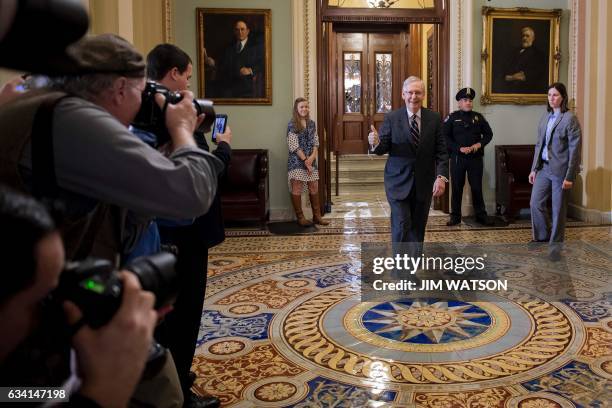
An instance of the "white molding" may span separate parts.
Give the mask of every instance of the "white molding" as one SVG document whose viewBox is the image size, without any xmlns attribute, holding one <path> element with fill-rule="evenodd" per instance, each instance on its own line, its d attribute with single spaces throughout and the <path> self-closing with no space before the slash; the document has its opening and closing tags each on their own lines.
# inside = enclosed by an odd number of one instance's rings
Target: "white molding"
<svg viewBox="0 0 612 408">
<path fill-rule="evenodd" d="M 585 7 L 584 11 L 585 15 L 583 20 L 585 27 L 580 27 L 585 34 L 584 43 L 584 74 L 584 83 L 579 85 L 584 88 L 584 98 L 583 105 L 584 119 L 582 125 L 583 132 L 582 143 L 582 166 L 585 178 L 592 165 L 589 152 L 589 148 L 591 143 L 591 122 L 589 116 L 591 112 L 590 94 L 591 90 L 596 91 L 596 89 L 591 87 L 591 56 L 592 49 L 591 28 L 588 23 L 592 20 L 592 5 L 590 1 L 585 1 Z M 588 203 L 587 189 L 583 187 L 581 203 Z"/>
<path fill-rule="evenodd" d="M 450 59 L 449 98 L 448 103 L 449 111 L 456 110 L 455 94 L 460 89 L 469 86 L 473 88 L 474 74 L 474 35 L 473 0 L 464 0 L 462 1 L 450 2 L 449 17 L 450 15 L 450 48 L 449 53 Z"/>
<path fill-rule="evenodd" d="M 474 33 L 473 26 L 473 0 L 467 0 L 460 2 L 463 6 L 464 11 L 462 14 L 462 36 L 464 37 L 463 44 L 463 49 L 465 53 L 463 57 L 463 83 L 459 85 L 461 89 L 468 86 L 474 88 L 473 83 L 473 63 L 474 59 L 473 34 Z"/>
<path fill-rule="evenodd" d="M 568 215 L 572 217 L 588 223 L 600 225 L 608 225 L 612 224 L 612 211 L 602 211 L 594 209 L 589 209 L 582 206 L 577 205 L 569 203 L 568 208 Z"/>
<path fill-rule="evenodd" d="M 450 66 L 449 75 L 449 90 L 457 89 L 461 80 L 460 60 L 459 45 L 461 42 L 460 14 L 461 2 L 450 2 L 449 7 L 449 11 L 450 31 L 449 36 L 450 40 L 449 49 Z M 449 98 L 447 102 L 449 111 L 454 111 L 454 93 L 449 91 Z"/>
<path fill-rule="evenodd" d="M 577 59 L 578 55 L 578 41 L 579 31 L 578 16 L 579 0 L 571 0 L 570 9 L 570 25 L 569 54 L 568 75 L 569 79 L 568 88 L 568 95 L 570 102 L 574 100 L 573 107 L 575 108 L 579 103 L 577 91 L 577 67 L 578 63 Z"/>
<path fill-rule="evenodd" d="M 310 108 L 310 116 L 316 118 L 317 114 L 317 106 L 316 83 L 317 76 L 316 51 L 316 0 L 292 0 L 292 45 L 293 53 L 292 57 L 293 101 L 298 97 L 304 97 L 309 100 Z"/>
<path fill-rule="evenodd" d="M 164 42 L 169 43 L 174 43 L 174 0 L 163 0 L 162 8 L 163 18 L 163 38 Z"/>
<path fill-rule="evenodd" d="M 293 211 L 292 209 L 284 208 L 280 208 L 276 209 L 271 209 L 270 212 L 270 221 L 288 221 L 295 220 L 295 216 Z"/>
</svg>

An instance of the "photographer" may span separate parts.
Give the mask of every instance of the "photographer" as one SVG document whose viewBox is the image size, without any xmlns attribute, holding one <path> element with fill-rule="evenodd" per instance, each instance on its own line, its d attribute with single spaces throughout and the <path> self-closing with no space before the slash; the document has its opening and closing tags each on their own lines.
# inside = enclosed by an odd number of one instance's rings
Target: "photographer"
<svg viewBox="0 0 612 408">
<path fill-rule="evenodd" d="M 36 201 L 0 186 L 0 223 L 2 230 L 0 253 L 4 268 L 9 272 L 3 276 L 3 284 L 0 288 L 0 329 L 3 334 L 0 345 L 1 385 L 24 386 L 15 382 L 19 370 L 26 370 L 21 360 L 11 361 L 12 353 L 38 328 L 40 304 L 57 285 L 64 266 L 64 250 L 61 238 L 50 216 L 44 207 Z M 147 356 L 157 315 L 153 309 L 154 297 L 152 293 L 141 290 L 137 279 L 132 273 L 122 272 L 123 296 L 120 308 L 107 324 L 95 330 L 87 326 L 80 327 L 72 338 L 72 345 L 76 353 L 77 370 L 81 382 L 77 393 L 70 396 L 71 406 L 113 407 L 126 406 L 141 376 Z M 81 319 L 81 311 L 73 303 L 66 301 L 63 306 L 69 323 L 74 324 Z M 26 375 L 38 375 L 38 373 L 26 373 Z"/>
<path fill-rule="evenodd" d="M 126 230 L 125 221 L 127 210 L 144 217 L 187 218 L 195 217 L 207 211 L 216 193 L 216 179 L 223 166 L 218 159 L 198 148 L 192 134 L 200 118 L 196 116 L 191 92 L 183 92 L 183 98 L 179 103 L 166 105 L 165 122 L 172 141 L 170 156 L 166 157 L 132 136 L 127 127 L 140 109 L 141 93 L 145 86 L 143 57 L 126 41 L 116 35 L 104 34 L 86 38 L 67 49 L 67 53 L 78 63 L 79 74 L 63 78 L 59 92 L 43 91 L 30 92 L 0 107 L 0 126 L 4 129 L 0 138 L 0 180 L 19 189 L 31 191 L 35 196 L 58 198 L 66 202 L 68 221 L 61 226 L 68 259 L 81 259 L 87 256 L 96 256 L 114 261 L 135 243 L 146 223 L 134 224 L 140 227 Z M 155 95 L 156 101 L 163 106 L 163 96 Z"/>
<path fill-rule="evenodd" d="M 156 336 L 160 342 L 171 350 L 176 365 L 184 395 L 186 407 L 215 407 L 220 405 L 219 399 L 211 396 L 199 397 L 190 391 L 195 377 L 190 371 L 195 351 L 206 287 L 208 253 L 208 249 L 224 241 L 224 230 L 219 196 L 215 195 L 212 205 L 207 213 L 195 219 L 193 224 L 185 226 L 160 226 L 161 239 L 164 243 L 174 245 L 178 248 L 177 272 L 179 276 L 179 292 L 173 309 L 157 331 Z M 179 48 L 170 44 L 159 44 L 147 55 L 147 77 L 174 92 L 188 90 L 192 71 L 192 62 L 189 56 Z M 217 133 L 217 147 L 212 153 L 224 163 L 224 169 L 228 166 L 231 156 L 231 131 L 228 127 L 225 133 Z M 195 131 L 194 137 L 199 147 L 206 151 L 210 151 L 203 132 Z"/>
</svg>

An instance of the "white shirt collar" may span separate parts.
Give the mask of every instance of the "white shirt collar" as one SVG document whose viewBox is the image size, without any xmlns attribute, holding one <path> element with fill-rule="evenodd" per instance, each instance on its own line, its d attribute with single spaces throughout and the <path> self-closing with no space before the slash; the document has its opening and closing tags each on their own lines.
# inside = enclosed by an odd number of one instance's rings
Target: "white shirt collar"
<svg viewBox="0 0 612 408">
<path fill-rule="evenodd" d="M 408 118 L 411 119 L 414 114 L 407 108 L 406 109 L 406 110 L 408 114 Z M 416 115 L 419 120 L 421 117 L 421 108 L 417 111 Z"/>
</svg>

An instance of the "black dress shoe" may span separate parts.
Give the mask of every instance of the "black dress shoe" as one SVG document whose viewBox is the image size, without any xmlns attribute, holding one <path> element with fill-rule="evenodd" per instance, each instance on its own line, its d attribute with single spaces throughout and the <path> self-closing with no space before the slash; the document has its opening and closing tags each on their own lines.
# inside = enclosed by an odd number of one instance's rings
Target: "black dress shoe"
<svg viewBox="0 0 612 408">
<path fill-rule="evenodd" d="M 447 223 L 445 224 L 448 226 L 452 226 L 457 225 L 461 223 L 461 218 L 451 217 Z"/>
<path fill-rule="evenodd" d="M 217 408 L 221 405 L 220 401 L 217 397 L 211 396 L 199 396 L 193 393 L 194 392 L 190 392 L 185 395 L 185 399 L 183 407 L 186 408 Z"/>
<path fill-rule="evenodd" d="M 477 216 L 476 219 L 477 222 L 482 225 L 488 226 L 492 226 L 494 225 L 494 221 L 489 217 L 485 215 L 483 216 Z"/>
</svg>

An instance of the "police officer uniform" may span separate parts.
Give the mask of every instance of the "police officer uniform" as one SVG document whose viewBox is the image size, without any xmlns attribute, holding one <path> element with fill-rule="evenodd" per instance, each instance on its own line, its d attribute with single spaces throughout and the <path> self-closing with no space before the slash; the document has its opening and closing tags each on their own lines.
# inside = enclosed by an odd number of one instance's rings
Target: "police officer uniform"
<svg viewBox="0 0 612 408">
<path fill-rule="evenodd" d="M 472 194 L 472 199 L 477 221 L 488 226 L 492 223 L 488 220 L 482 192 L 483 158 L 485 146 L 491 141 L 493 133 L 486 119 L 479 112 L 458 110 L 451 113 L 445 120 L 443 126 L 443 132 L 451 158 L 451 184 L 452 188 L 451 211 L 451 216 L 447 225 L 455 225 L 461 223 L 461 205 L 466 171 L 468 176 Z M 456 101 L 466 98 L 473 100 L 476 92 L 471 88 L 463 88 L 456 95 Z M 479 142 L 482 146 L 469 153 L 464 153 L 459 150 L 463 147 L 470 147 Z"/>
</svg>

